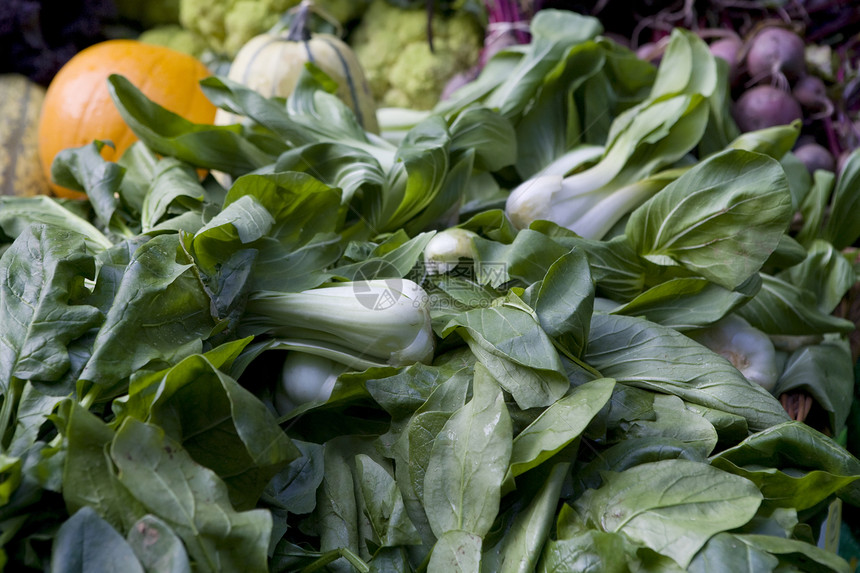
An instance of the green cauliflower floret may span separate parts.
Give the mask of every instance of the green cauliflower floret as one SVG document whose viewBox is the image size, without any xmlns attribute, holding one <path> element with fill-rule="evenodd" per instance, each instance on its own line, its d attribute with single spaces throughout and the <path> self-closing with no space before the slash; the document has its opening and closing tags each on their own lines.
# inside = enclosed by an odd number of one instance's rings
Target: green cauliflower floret
<svg viewBox="0 0 860 573">
<path fill-rule="evenodd" d="M 226 0 L 211 2 L 207 0 L 181 0 L 179 18 L 183 27 L 200 36 L 212 51 L 233 57 L 244 44 L 253 37 L 269 29 L 276 24 L 286 10 L 297 4 L 299 0 Z"/>
<path fill-rule="evenodd" d="M 146 43 L 169 47 L 178 51 L 200 58 L 206 49 L 206 44 L 200 37 L 176 24 L 170 24 L 159 26 L 143 31 L 137 40 Z"/>
<path fill-rule="evenodd" d="M 179 9 L 179 20 L 183 27 L 199 36 L 211 51 L 233 58 L 242 46 L 252 38 L 270 30 L 283 16 L 289 9 L 299 4 L 300 0 L 217 0 L 213 2 L 206 0 L 180 0 Z M 314 4 L 340 22 L 344 23 L 358 16 L 365 5 L 365 0 L 316 0 Z"/>
<path fill-rule="evenodd" d="M 483 30 L 474 17 L 464 12 L 456 12 L 451 16 L 434 15 L 432 22 L 434 52 L 431 52 L 427 36 L 427 12 L 422 9 L 404 9 L 394 6 L 383 0 L 374 0 L 350 38 L 350 42 L 368 78 L 374 96 L 381 106 L 403 107 L 415 109 L 430 109 L 436 104 L 447 81 L 457 74 L 470 68 L 477 63 L 483 43 Z"/>
</svg>

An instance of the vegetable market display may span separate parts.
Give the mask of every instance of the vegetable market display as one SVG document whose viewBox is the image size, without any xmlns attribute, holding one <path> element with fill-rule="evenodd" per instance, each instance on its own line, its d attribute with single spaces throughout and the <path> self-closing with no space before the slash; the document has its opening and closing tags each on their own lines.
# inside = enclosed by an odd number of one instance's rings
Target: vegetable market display
<svg viewBox="0 0 860 573">
<path fill-rule="evenodd" d="M 152 102 L 132 80 L 115 73 L 106 80 L 112 101 L 138 140 L 113 162 L 103 158 L 103 140 L 60 151 L 50 170 L 57 185 L 85 192 L 88 200 L 0 196 L 0 447 L 0 556 L 8 570 L 95 571 L 846 571 L 851 565 L 837 554 L 840 516 L 860 506 L 860 461 L 844 447 L 854 384 L 849 322 L 832 313 L 857 282 L 856 243 L 860 234 L 860 150 L 848 155 L 841 172 L 810 171 L 792 152 L 801 122 L 741 133 L 731 118 L 728 68 L 696 34 L 677 28 L 656 67 L 606 36 L 598 19 L 546 8 L 530 21 L 530 42 L 496 52 L 477 77 L 430 110 L 379 110 L 380 135 L 364 130 L 326 72 L 308 62 L 290 96 L 268 98 L 222 75 L 199 82 L 207 98 L 242 121 L 227 126 L 193 122 Z M 799 390 L 815 397 L 805 423 L 791 419 L 777 397 Z"/>
</svg>

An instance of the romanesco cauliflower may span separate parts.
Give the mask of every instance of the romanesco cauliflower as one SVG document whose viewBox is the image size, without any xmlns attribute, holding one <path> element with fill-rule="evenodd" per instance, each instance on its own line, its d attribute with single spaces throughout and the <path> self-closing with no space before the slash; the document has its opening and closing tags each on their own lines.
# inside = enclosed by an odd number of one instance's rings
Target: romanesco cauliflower
<svg viewBox="0 0 860 573">
<path fill-rule="evenodd" d="M 142 42 L 169 47 L 195 57 L 199 59 L 206 49 L 206 43 L 197 35 L 181 27 L 177 24 L 168 24 L 151 28 L 142 32 L 138 39 Z"/>
<path fill-rule="evenodd" d="M 179 9 L 179 20 L 183 27 L 197 35 L 204 40 L 211 51 L 224 55 L 230 58 L 234 57 L 241 47 L 252 38 L 271 29 L 289 9 L 297 5 L 301 0 L 216 0 L 212 3 L 208 0 L 180 0 Z M 315 0 L 314 4 L 343 24 L 359 16 L 367 0 Z"/>
<path fill-rule="evenodd" d="M 374 0 L 349 40 L 367 75 L 374 97 L 383 106 L 429 109 L 436 104 L 447 81 L 456 74 L 472 67 L 477 62 L 483 42 L 484 31 L 474 17 L 464 12 L 456 12 L 450 17 L 434 16 L 432 22 L 434 52 L 431 52 L 427 36 L 427 12 L 422 9 L 403 9 L 390 4 L 384 0 Z"/>
</svg>

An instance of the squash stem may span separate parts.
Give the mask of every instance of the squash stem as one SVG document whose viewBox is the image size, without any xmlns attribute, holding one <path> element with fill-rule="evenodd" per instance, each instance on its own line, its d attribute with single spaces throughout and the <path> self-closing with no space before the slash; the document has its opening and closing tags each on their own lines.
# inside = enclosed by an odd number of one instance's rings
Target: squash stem
<svg viewBox="0 0 860 573">
<path fill-rule="evenodd" d="M 287 36 L 287 41 L 298 42 L 308 42 L 311 38 L 311 34 L 308 28 L 308 23 L 310 3 L 304 0 L 298 7 L 297 11 L 290 25 Z"/>
</svg>

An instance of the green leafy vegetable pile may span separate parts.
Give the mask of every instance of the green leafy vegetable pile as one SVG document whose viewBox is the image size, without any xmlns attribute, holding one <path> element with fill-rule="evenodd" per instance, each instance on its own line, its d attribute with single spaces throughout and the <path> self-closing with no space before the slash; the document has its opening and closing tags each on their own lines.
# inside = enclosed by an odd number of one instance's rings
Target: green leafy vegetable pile
<svg viewBox="0 0 860 573">
<path fill-rule="evenodd" d="M 544 9 L 531 22 L 532 43 L 496 53 L 479 77 L 430 112 L 385 115 L 383 137 L 364 133 L 325 75 L 310 64 L 289 100 L 269 99 L 221 77 L 204 80 L 205 93 L 219 106 L 247 119 L 231 126 L 194 125 L 151 102 L 121 76 L 108 80 L 116 106 L 140 139 L 116 164 L 100 158 L 100 142 L 63 152 L 52 168 L 59 184 L 86 191 L 89 201 L 0 198 L 0 546 L 9 567 L 71 571 L 741 571 L 848 571 L 835 549 L 842 505 L 860 506 L 860 462 L 842 446 L 854 380 L 847 335 L 855 326 L 831 313 L 858 278 L 851 247 L 859 237 L 860 153 L 852 157 L 841 175 L 809 172 L 790 152 L 798 124 L 739 135 L 727 112 L 726 69 L 695 35 L 676 29 L 659 69 L 602 36 L 598 20 Z M 777 397 L 801 390 L 815 399 L 806 424 L 790 419 Z"/>
</svg>

